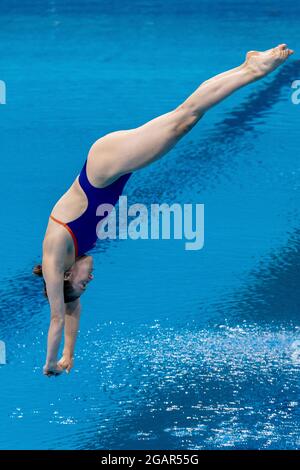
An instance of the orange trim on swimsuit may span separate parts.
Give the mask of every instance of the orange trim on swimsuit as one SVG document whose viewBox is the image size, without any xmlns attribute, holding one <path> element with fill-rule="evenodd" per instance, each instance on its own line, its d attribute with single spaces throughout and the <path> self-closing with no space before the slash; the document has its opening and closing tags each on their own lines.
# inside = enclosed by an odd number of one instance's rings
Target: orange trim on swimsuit
<svg viewBox="0 0 300 470">
<path fill-rule="evenodd" d="M 57 219 L 51 215 L 50 214 L 50 218 L 59 224 L 65 227 L 68 231 L 72 237 L 74 243 L 75 253 L 76 258 L 78 255 L 78 247 L 77 240 L 73 232 L 67 224 Z"/>
</svg>

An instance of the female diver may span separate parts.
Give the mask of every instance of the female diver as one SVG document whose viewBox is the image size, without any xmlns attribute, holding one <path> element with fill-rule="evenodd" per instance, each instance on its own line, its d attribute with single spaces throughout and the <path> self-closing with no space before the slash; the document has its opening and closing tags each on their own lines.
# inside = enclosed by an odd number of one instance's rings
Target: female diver
<svg viewBox="0 0 300 470">
<path fill-rule="evenodd" d="M 43 373 L 48 376 L 57 375 L 65 370 L 69 372 L 73 365 L 74 349 L 80 318 L 80 298 L 93 278 L 93 257 L 84 254 L 92 249 L 97 239 L 96 227 L 101 218 L 96 215 L 96 208 L 103 203 L 116 204 L 131 173 L 151 163 L 166 154 L 182 137 L 188 133 L 208 110 L 238 89 L 267 75 L 283 63 L 294 52 L 285 44 L 281 44 L 276 47 L 263 52 L 253 51 L 248 52 L 242 65 L 218 75 L 204 82 L 178 107 L 136 128 L 111 132 L 103 136 L 92 145 L 83 169 L 66 193 L 58 200 L 51 213 L 43 242 L 43 250 L 42 265 L 37 265 L 32 272 L 44 278 L 44 293 L 47 297 L 50 305 L 51 315 L 48 334 L 46 363 L 43 368 Z M 57 362 L 57 356 L 64 329 L 64 346 L 62 358 Z"/>
</svg>

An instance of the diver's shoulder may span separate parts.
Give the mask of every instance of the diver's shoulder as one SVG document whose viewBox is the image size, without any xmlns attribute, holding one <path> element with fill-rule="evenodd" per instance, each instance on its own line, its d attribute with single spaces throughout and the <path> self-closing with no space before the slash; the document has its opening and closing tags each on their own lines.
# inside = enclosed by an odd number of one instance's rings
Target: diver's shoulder
<svg viewBox="0 0 300 470">
<path fill-rule="evenodd" d="M 43 249 L 43 253 L 51 255 L 61 256 L 65 254 L 66 256 L 70 250 L 70 246 L 72 241 L 70 235 L 66 229 L 62 225 L 56 224 L 53 220 L 49 219 L 47 230 L 44 237 L 42 245 Z"/>
</svg>

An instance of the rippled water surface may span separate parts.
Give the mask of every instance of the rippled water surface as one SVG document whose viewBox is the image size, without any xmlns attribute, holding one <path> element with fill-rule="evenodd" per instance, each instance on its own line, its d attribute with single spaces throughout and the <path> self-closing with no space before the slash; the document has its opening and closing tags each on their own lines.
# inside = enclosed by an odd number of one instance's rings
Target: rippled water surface
<svg viewBox="0 0 300 470">
<path fill-rule="evenodd" d="M 41 292 L 42 284 L 31 276 L 32 265 L 40 261 L 42 239 L 51 207 L 77 176 L 92 142 L 109 131 L 134 127 L 177 106 L 206 78 L 240 64 L 247 49 L 265 49 L 284 41 L 300 52 L 299 6 L 298 2 L 261 1 L 259 10 L 255 1 L 199 1 L 88 1 L 72 0 L 36 2 L 0 1 L 0 77 L 7 85 L 7 105 L 0 106 L 1 200 L 0 256 L 1 260 L 0 337 L 7 345 L 8 364 L 0 367 L 0 449 L 300 449 L 299 380 L 300 376 L 299 273 L 300 254 L 299 167 L 299 107 L 291 102 L 291 82 L 300 78 L 300 69 L 297 53 L 275 74 L 240 91 L 211 111 L 166 157 L 133 175 L 126 186 L 129 203 L 205 203 L 205 247 L 198 251 L 185 251 L 183 240 L 125 240 L 99 244 L 95 251 L 95 279 L 83 298 L 83 312 L 74 370 L 69 376 L 48 379 L 40 373 L 44 361 L 49 312 Z"/>
</svg>

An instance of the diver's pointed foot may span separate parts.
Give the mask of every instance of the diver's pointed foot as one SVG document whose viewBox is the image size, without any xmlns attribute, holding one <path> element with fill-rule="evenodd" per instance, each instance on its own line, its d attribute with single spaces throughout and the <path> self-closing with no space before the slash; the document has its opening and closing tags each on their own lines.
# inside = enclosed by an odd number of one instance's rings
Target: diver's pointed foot
<svg viewBox="0 0 300 470">
<path fill-rule="evenodd" d="M 261 78 L 267 75 L 273 71 L 287 60 L 289 56 L 295 52 L 293 50 L 288 48 L 287 44 L 282 43 L 273 48 L 262 52 L 258 51 L 249 51 L 246 55 L 246 59 L 244 64 L 253 74 L 255 79 Z"/>
</svg>

